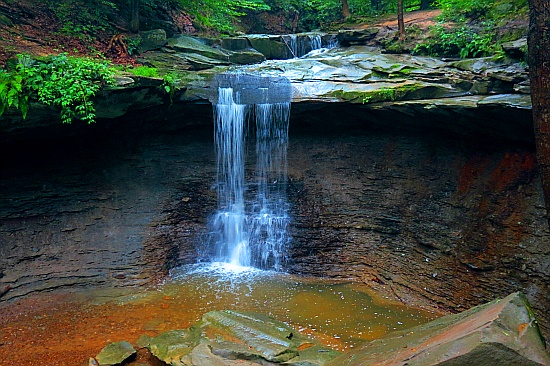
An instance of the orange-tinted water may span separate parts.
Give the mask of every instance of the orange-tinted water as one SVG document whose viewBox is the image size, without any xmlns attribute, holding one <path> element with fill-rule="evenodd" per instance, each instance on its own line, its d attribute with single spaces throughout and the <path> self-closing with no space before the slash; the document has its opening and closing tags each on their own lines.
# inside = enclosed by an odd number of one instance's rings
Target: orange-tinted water
<svg viewBox="0 0 550 366">
<path fill-rule="evenodd" d="M 138 338 L 143 334 L 154 336 L 166 330 L 186 328 L 199 320 L 203 314 L 211 310 L 230 309 L 260 312 L 282 321 L 336 349 L 347 350 L 390 332 L 424 323 L 434 318 L 433 314 L 414 309 L 387 303 L 367 295 L 364 285 L 298 277 L 282 274 L 253 270 L 236 272 L 202 267 L 189 267 L 176 270 L 166 282 L 154 288 L 119 289 L 101 290 L 61 295 L 42 295 L 4 304 L 0 309 L 0 365 L 54 365 L 81 366 L 88 365 L 88 359 L 95 356 L 109 342 L 126 340 L 135 345 Z M 151 359 L 145 351 L 140 351 L 136 360 L 127 365 L 163 365 Z"/>
</svg>

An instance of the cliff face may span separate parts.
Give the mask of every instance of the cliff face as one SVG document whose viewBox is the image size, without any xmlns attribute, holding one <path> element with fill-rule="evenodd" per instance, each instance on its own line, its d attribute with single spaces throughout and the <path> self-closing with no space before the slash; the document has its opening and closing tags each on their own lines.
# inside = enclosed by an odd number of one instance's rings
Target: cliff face
<svg viewBox="0 0 550 366">
<path fill-rule="evenodd" d="M 548 330 L 548 230 L 532 144 L 507 140 L 466 128 L 457 133 L 399 119 L 380 113 L 375 120 L 359 106 L 332 105 L 293 108 L 288 156 L 290 184 L 288 194 L 292 208 L 291 245 L 286 269 L 290 272 L 361 280 L 395 299 L 448 310 L 460 310 L 518 290 L 527 294 L 546 334 Z M 88 130 L 75 128 L 72 138 L 27 141 L 5 146 L 3 168 L 0 177 L 1 196 L 0 223 L 0 283 L 12 287 L 0 300 L 4 301 L 44 290 L 68 287 L 148 285 L 177 264 L 194 262 L 203 243 L 207 220 L 216 211 L 215 160 L 211 127 L 176 130 L 175 124 L 196 114 L 211 121 L 211 108 L 189 109 L 188 114 L 165 123 L 118 125 L 100 123 Z"/>
<path fill-rule="evenodd" d="M 547 281 L 549 249 L 546 244 L 549 237 L 539 179 L 533 150 L 519 146 L 493 145 L 489 140 L 468 142 L 452 136 L 427 133 L 409 134 L 386 130 L 317 136 L 294 136 L 289 150 L 293 195 L 293 214 L 291 260 L 287 267 L 292 271 L 323 276 L 359 279 L 392 297 L 407 302 L 420 301 L 426 305 L 457 311 L 521 288 L 530 297 L 544 329 L 548 332 L 548 285 Z"/>
</svg>

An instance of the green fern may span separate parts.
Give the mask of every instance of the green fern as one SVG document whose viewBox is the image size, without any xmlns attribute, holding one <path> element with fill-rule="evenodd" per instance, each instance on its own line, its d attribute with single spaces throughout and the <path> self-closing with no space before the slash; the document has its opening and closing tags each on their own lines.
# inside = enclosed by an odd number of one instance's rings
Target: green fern
<svg viewBox="0 0 550 366">
<path fill-rule="evenodd" d="M 105 61 L 98 62 L 87 58 L 70 57 L 65 54 L 51 57 L 48 61 L 36 61 L 25 55 L 19 55 L 17 66 L 13 72 L 0 71 L 0 115 L 9 108 L 19 109 L 25 119 L 27 115 L 29 106 L 29 100 L 34 99 L 44 104 L 59 107 L 61 111 L 61 118 L 63 123 L 71 123 L 76 117 L 91 124 L 95 121 L 95 110 L 93 102 L 93 98 L 103 85 L 113 84 L 113 71 Z"/>
</svg>

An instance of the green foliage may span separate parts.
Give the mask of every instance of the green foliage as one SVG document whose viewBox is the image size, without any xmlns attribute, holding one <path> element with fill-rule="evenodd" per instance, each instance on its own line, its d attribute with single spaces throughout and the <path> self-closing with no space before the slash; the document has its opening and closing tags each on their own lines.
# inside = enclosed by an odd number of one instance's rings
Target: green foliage
<svg viewBox="0 0 550 366">
<path fill-rule="evenodd" d="M 527 14 L 528 8 L 528 4 L 527 0 L 438 0 L 437 4 L 442 10 L 442 15 L 443 19 L 463 22 L 464 21 L 473 19 L 497 21 L 504 19 L 510 19 L 515 18 L 521 14 Z"/>
<path fill-rule="evenodd" d="M 413 53 L 418 54 L 425 54 L 435 56 L 458 56 L 461 58 L 487 56 L 495 53 L 498 47 L 494 42 L 495 35 L 490 26 L 486 28 L 481 32 L 467 26 L 453 29 L 448 29 L 442 25 L 437 25 L 431 29 L 431 37 L 424 43 L 420 43 L 414 48 Z"/>
<path fill-rule="evenodd" d="M 440 0 L 436 3 L 441 7 L 443 18 L 450 20 L 461 21 L 467 18 L 479 18 L 484 16 L 495 1 L 496 0 Z"/>
<path fill-rule="evenodd" d="M 173 98 L 178 88 L 177 82 L 182 78 L 182 76 L 176 73 L 168 73 L 163 76 L 163 82 L 162 86 L 163 90 L 167 93 L 170 99 L 170 106 L 173 102 Z"/>
<path fill-rule="evenodd" d="M 4 71 L 0 74 L 2 78 L 2 86 L 0 90 L 1 112 L 10 107 L 18 108 L 26 118 L 29 99 L 35 99 L 47 105 L 61 107 L 61 118 L 63 123 L 71 123 L 74 118 L 79 118 L 89 123 L 95 122 L 95 110 L 92 99 L 103 85 L 112 83 L 112 71 L 107 62 L 98 62 L 94 60 L 85 58 L 70 57 L 65 54 L 51 57 L 48 61 L 34 61 L 27 56 L 19 55 L 16 69 L 11 72 Z"/>
<path fill-rule="evenodd" d="M 90 38 L 99 31 L 103 31 L 109 28 L 108 15 L 119 8 L 114 2 L 107 0 L 45 0 L 46 4 L 57 16 L 60 21 L 63 25 L 59 32 L 60 34 L 82 38 Z"/>
<path fill-rule="evenodd" d="M 157 68 L 144 66 L 136 66 L 138 67 L 128 68 L 129 72 L 137 76 L 150 77 L 159 77 L 158 70 Z"/>
<path fill-rule="evenodd" d="M 201 26 L 215 29 L 219 32 L 229 34 L 234 32 L 234 22 L 236 22 L 238 17 L 244 16 L 247 12 L 263 10 L 269 10 L 269 6 L 262 0 L 233 0 L 229 1 L 219 0 L 179 0 L 180 4 L 185 11 L 189 13 Z"/>
<path fill-rule="evenodd" d="M 135 55 L 137 52 L 138 48 L 141 44 L 141 38 L 137 37 L 127 37 L 126 39 L 125 37 L 128 54 L 131 55 Z"/>
<path fill-rule="evenodd" d="M 4 70 L 0 70 L 0 117 L 6 109 L 11 108 L 19 109 L 22 113 L 24 118 L 26 118 L 29 104 L 29 96 L 24 94 L 23 93 L 23 76 L 19 74 L 12 75 Z"/>
</svg>

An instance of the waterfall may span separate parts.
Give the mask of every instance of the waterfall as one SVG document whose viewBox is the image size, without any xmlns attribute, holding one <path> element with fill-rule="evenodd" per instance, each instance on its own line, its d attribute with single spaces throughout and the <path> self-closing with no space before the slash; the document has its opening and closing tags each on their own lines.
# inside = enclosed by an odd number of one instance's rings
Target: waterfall
<svg viewBox="0 0 550 366">
<path fill-rule="evenodd" d="M 242 266 L 252 266 L 262 268 L 280 269 L 285 257 L 284 249 L 289 240 L 287 229 L 290 219 L 286 194 L 287 172 L 287 150 L 291 89 L 288 80 L 279 78 L 259 77 L 245 74 L 237 75 L 226 74 L 218 76 L 214 86 L 218 93 L 213 99 L 213 105 L 215 125 L 215 144 L 217 159 L 217 182 L 218 208 L 210 223 L 211 244 L 215 249 L 215 260 Z M 248 125 L 254 125 L 255 144 L 256 163 L 253 178 L 247 182 L 245 178 L 245 163 Z"/>
<path fill-rule="evenodd" d="M 245 223 L 246 219 L 244 197 L 245 182 L 244 175 L 244 156 L 245 152 L 244 129 L 247 109 L 245 105 L 235 103 L 232 88 L 219 88 L 219 97 L 218 102 L 214 107 L 215 129 L 215 143 L 217 159 L 217 184 L 218 210 L 213 220 L 213 227 L 219 231 L 218 256 L 223 257 L 229 256 L 229 262 L 233 264 L 249 265 L 250 261 L 247 232 Z"/>
<path fill-rule="evenodd" d="M 298 58 L 309 54 L 313 52 L 321 53 L 338 45 L 335 37 L 325 40 L 321 34 L 290 34 L 282 36 L 283 40 L 291 52 L 293 58 Z"/>
</svg>

